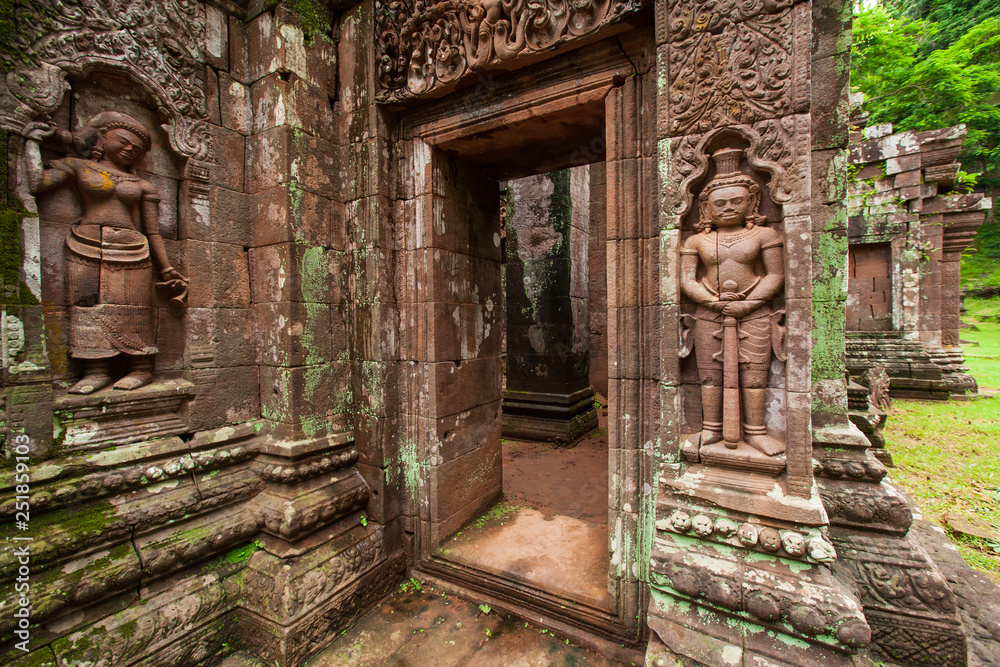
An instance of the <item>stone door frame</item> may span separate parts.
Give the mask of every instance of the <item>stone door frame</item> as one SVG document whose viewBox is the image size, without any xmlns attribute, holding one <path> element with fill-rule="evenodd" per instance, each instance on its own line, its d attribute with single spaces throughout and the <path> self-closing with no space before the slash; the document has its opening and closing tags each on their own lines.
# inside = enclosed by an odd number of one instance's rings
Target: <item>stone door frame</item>
<svg viewBox="0 0 1000 667">
<path fill-rule="evenodd" d="M 402 198 L 433 192 L 432 180 L 442 143 L 486 132 L 510 123 L 604 100 L 607 178 L 609 402 L 609 590 L 612 612 L 589 607 L 464 570 L 435 553 L 437 546 L 434 487 L 430 482 L 434 433 L 429 432 L 425 411 L 434 399 L 413 379 L 425 376 L 420 359 L 417 336 L 400 336 L 400 357 L 412 381 L 401 383 L 400 414 L 411 413 L 399 421 L 400 469 L 404 471 L 402 511 L 408 536 L 410 566 L 422 574 L 451 581 L 494 600 L 619 641 L 643 642 L 646 635 L 647 580 L 655 510 L 658 435 L 660 419 L 659 382 L 661 360 L 658 297 L 659 253 L 658 201 L 659 183 L 656 170 L 655 49 L 652 30 L 637 30 L 553 59 L 506 81 L 453 94 L 399 117 L 393 180 L 414 179 L 400 187 Z M 438 222 L 425 219 L 440 209 L 397 202 L 394 234 L 402 257 L 427 247 L 420 231 Z M 417 281 L 397 274 L 397 303 L 416 301 Z M 420 269 L 397 259 L 398 274 Z"/>
</svg>

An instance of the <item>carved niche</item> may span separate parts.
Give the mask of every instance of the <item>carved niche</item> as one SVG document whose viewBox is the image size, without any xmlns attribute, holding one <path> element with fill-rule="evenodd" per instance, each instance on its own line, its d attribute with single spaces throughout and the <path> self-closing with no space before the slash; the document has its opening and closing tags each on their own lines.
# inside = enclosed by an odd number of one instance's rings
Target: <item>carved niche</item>
<svg viewBox="0 0 1000 667">
<path fill-rule="evenodd" d="M 682 358 L 693 354 L 700 386 L 701 432 L 697 439 L 697 452 L 687 453 L 707 463 L 755 471 L 778 473 L 784 469 L 784 439 L 783 416 L 772 415 L 772 360 L 786 361 L 783 300 L 785 275 L 785 241 L 783 231 L 762 214 L 762 175 L 752 176 L 753 170 L 745 168 L 746 152 L 737 139 L 722 135 L 719 144 L 704 147 L 703 155 L 711 151 L 712 176 L 701 186 L 692 230 L 680 248 L 681 289 L 688 305 L 682 318 Z"/>
<path fill-rule="evenodd" d="M 208 129 L 203 67 L 200 63 L 199 45 L 204 43 L 205 17 L 203 4 L 192 0 L 40 0 L 16 7 L 15 51 L 19 54 L 0 89 L 0 125 L 16 133 L 39 116 L 51 113 L 59 106 L 68 89 L 67 74 L 82 76 L 95 68 L 123 72 L 143 85 L 155 97 L 160 113 L 170 120 L 164 124 L 173 148 L 180 154 L 195 161 L 212 161 L 211 135 Z"/>
<path fill-rule="evenodd" d="M 535 2 L 524 0 L 447 0 L 440 2 L 417 0 L 375 0 L 376 47 L 379 60 L 377 65 L 378 101 L 385 103 L 399 102 L 425 95 L 436 89 L 446 89 L 472 73 L 508 65 L 523 57 L 554 50 L 569 41 L 592 35 L 649 4 L 651 0 L 542 0 Z"/>
</svg>

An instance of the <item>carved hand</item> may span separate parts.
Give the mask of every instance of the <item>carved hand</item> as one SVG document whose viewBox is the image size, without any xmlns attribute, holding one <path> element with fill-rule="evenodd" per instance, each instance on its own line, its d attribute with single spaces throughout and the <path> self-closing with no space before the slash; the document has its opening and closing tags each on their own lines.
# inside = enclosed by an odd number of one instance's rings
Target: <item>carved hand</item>
<svg viewBox="0 0 1000 667">
<path fill-rule="evenodd" d="M 704 305 L 711 310 L 717 312 L 723 312 L 725 307 L 727 306 L 727 302 L 717 301 L 706 303 Z"/>
<path fill-rule="evenodd" d="M 188 283 L 188 279 L 181 274 L 176 269 L 169 267 L 161 272 L 161 277 L 166 282 L 171 283 L 170 287 L 177 286 L 181 286 L 186 287 Z"/>
<path fill-rule="evenodd" d="M 56 133 L 56 127 L 47 122 L 41 121 L 32 121 L 26 125 L 22 133 L 27 139 L 37 142 L 40 142 Z"/>
<path fill-rule="evenodd" d="M 733 292 L 722 292 L 719 297 L 719 301 L 736 301 L 741 300 L 745 297 L 737 293 Z"/>
<path fill-rule="evenodd" d="M 742 301 L 725 303 L 721 311 L 725 315 L 740 318 L 750 313 L 754 310 L 761 306 L 763 302 L 758 300 Z"/>
</svg>

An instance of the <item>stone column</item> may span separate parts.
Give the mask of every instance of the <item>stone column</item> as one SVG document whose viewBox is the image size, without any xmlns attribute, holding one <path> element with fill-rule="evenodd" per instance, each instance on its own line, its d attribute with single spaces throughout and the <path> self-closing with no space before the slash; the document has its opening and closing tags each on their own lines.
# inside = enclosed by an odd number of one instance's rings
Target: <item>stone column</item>
<svg viewBox="0 0 1000 667">
<path fill-rule="evenodd" d="M 688 0 L 656 4 L 658 79 L 662 336 L 681 336 L 676 349 L 662 348 L 665 366 L 672 352 L 675 360 L 662 385 L 666 402 L 669 381 L 680 384 L 676 415 L 665 412 L 651 572 L 647 664 L 675 664 L 677 655 L 704 665 L 756 664 L 849 665 L 852 653 L 871 643 L 871 631 L 854 591 L 831 573 L 836 556 L 813 474 L 816 429 L 838 434 L 845 447 L 864 438 L 848 421 L 844 365 L 846 221 L 841 200 L 846 165 L 848 70 L 850 8 L 839 1 L 739 7 Z M 763 60 L 757 46 L 766 42 L 769 56 Z M 740 263 L 761 262 L 752 270 Z"/>
<path fill-rule="evenodd" d="M 568 443 L 598 424 L 589 374 L 589 361 L 586 270 L 586 220 L 589 210 L 589 174 L 586 167 L 514 180 L 508 186 L 507 241 L 507 382 L 503 398 L 502 433 L 508 437 Z"/>
<path fill-rule="evenodd" d="M 398 536 L 392 549 L 379 472 L 363 474 L 360 467 L 374 459 L 368 440 L 356 443 L 354 413 L 369 414 L 373 381 L 382 374 L 364 365 L 370 328 L 349 325 L 352 306 L 368 305 L 379 286 L 374 277 L 355 280 L 356 263 L 376 254 L 368 243 L 351 244 L 350 231 L 367 207 L 368 187 L 380 182 L 371 147 L 345 146 L 346 127 L 356 118 L 331 104 L 341 80 L 359 105 L 366 99 L 354 86 L 365 76 L 354 70 L 370 48 L 371 4 L 363 4 L 341 18 L 351 41 L 340 48 L 323 34 L 307 35 L 309 27 L 283 5 L 259 15 L 244 28 L 249 59 L 241 81 L 231 82 L 229 90 L 244 89 L 248 115 L 246 188 L 251 197 L 250 287 L 257 334 L 256 355 L 261 381 L 261 410 L 265 436 L 260 457 L 265 485 L 254 510 L 262 517 L 261 549 L 250 559 L 245 577 L 248 592 L 238 615 L 243 644 L 271 664 L 296 665 L 334 636 L 394 583 L 401 565 Z M 359 235 L 370 240 L 378 237 L 367 227 Z M 365 169 L 370 177 L 362 181 L 352 171 Z M 351 331 L 356 331 L 361 342 L 352 346 Z M 353 57 L 340 63 L 344 51 Z"/>
<path fill-rule="evenodd" d="M 606 230 L 607 200 L 606 168 L 604 163 L 594 163 L 589 166 L 590 176 L 590 215 L 588 237 L 589 303 L 590 383 L 595 392 L 608 397 L 608 317 L 607 234 Z"/>
</svg>

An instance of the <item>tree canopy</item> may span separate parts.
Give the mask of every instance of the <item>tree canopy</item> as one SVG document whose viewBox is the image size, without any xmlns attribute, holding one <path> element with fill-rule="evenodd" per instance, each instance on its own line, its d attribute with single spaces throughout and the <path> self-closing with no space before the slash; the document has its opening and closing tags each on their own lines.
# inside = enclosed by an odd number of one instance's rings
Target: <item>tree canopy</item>
<svg viewBox="0 0 1000 667">
<path fill-rule="evenodd" d="M 1000 191 L 1000 0 L 887 0 L 881 3 L 865 3 L 855 11 L 851 69 L 852 86 L 866 95 L 865 108 L 871 113 L 871 123 L 892 122 L 895 131 L 914 130 L 923 131 L 965 123 L 968 129 L 962 157 L 964 170 L 983 173 L 978 182 L 991 194 Z"/>
</svg>

